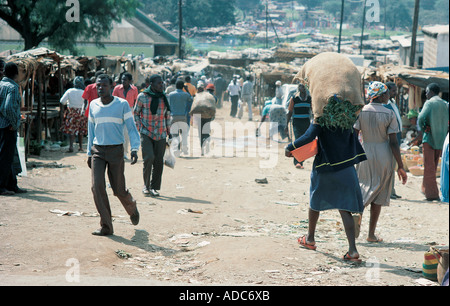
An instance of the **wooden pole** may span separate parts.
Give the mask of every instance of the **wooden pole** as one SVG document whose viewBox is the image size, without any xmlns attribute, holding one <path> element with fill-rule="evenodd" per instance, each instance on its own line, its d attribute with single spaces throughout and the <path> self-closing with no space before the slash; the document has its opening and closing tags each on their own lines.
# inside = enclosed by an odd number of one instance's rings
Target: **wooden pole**
<svg viewBox="0 0 450 306">
<path fill-rule="evenodd" d="M 267 50 L 268 46 L 268 1 L 266 1 L 266 34 L 265 47 Z"/>
<path fill-rule="evenodd" d="M 343 24 L 344 8 L 344 0 L 342 0 L 341 7 L 341 16 L 340 23 L 339 36 L 338 49 L 338 53 L 340 53 L 341 49 L 341 44 L 342 28 Z"/>
<path fill-rule="evenodd" d="M 183 23 L 182 4 L 182 0 L 179 0 L 178 6 L 179 14 L 179 43 L 178 41 L 179 47 L 179 58 L 182 59 L 183 59 L 182 39 L 183 31 Z"/>
<path fill-rule="evenodd" d="M 416 44 L 416 40 L 418 24 L 419 10 L 420 0 L 415 0 L 414 18 L 413 21 L 412 37 L 411 44 L 411 50 L 410 57 L 409 66 L 414 67 L 415 62 Z"/>
<path fill-rule="evenodd" d="M 362 28 L 360 42 L 360 55 L 362 54 L 363 44 L 364 31 L 365 23 L 366 6 L 366 1 L 368 0 L 365 0 L 364 3 L 363 11 L 362 22 Z"/>
</svg>

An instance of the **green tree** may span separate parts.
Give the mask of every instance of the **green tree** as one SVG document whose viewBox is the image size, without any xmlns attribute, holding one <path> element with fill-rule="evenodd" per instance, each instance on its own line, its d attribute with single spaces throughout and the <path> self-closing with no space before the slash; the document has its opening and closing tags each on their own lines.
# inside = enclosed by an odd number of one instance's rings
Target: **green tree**
<svg viewBox="0 0 450 306">
<path fill-rule="evenodd" d="M 65 1 L 45 0 L 0 0 L 0 18 L 4 20 L 21 35 L 24 40 L 26 50 L 39 46 L 44 39 L 48 39 L 50 46 L 61 51 L 66 50 L 76 53 L 76 40 L 83 37 L 92 39 L 98 43 L 101 38 L 107 36 L 111 31 L 113 21 L 120 22 L 122 18 L 134 15 L 135 11 L 139 4 L 139 0 L 105 0 L 101 1 L 93 0 L 69 0 Z"/>
<path fill-rule="evenodd" d="M 183 19 L 183 26 L 188 28 L 199 27 L 211 27 L 228 25 L 236 22 L 234 13 L 235 13 L 236 0 L 217 0 L 213 1 L 207 0 L 184 0 L 182 5 Z M 169 21 L 174 25 L 178 26 L 178 12 L 179 0 L 143 0 L 143 9 L 145 13 L 154 15 L 155 19 L 160 22 L 165 21 Z"/>
</svg>

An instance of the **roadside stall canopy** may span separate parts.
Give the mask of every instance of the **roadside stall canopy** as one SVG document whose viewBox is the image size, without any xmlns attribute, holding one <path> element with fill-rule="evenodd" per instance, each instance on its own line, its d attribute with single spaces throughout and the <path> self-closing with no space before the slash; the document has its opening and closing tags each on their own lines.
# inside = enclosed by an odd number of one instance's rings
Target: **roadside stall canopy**
<svg viewBox="0 0 450 306">
<path fill-rule="evenodd" d="M 428 84 L 433 83 L 437 83 L 440 87 L 442 92 L 447 93 L 449 92 L 449 74 L 445 72 L 429 70 L 415 68 L 413 67 L 405 66 L 383 65 L 377 69 L 377 74 L 383 82 L 390 80 L 388 79 L 395 80 L 397 77 L 409 84 L 423 88 L 426 88 Z"/>
<path fill-rule="evenodd" d="M 405 72 L 401 72 L 398 76 L 402 79 L 409 83 L 422 88 L 426 88 L 428 84 L 433 83 L 437 83 L 441 89 L 442 92 L 447 93 L 449 92 L 449 82 L 448 73 L 445 78 L 445 76 L 438 76 L 434 74 L 430 75 L 419 73 L 418 74 L 414 73 Z"/>
</svg>

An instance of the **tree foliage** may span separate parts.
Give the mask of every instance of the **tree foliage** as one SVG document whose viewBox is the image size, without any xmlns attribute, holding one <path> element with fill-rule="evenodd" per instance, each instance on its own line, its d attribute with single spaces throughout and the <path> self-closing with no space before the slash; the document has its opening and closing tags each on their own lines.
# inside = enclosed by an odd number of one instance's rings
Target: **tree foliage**
<svg viewBox="0 0 450 306">
<path fill-rule="evenodd" d="M 197 27 L 211 27 L 235 24 L 236 21 L 235 16 L 236 0 L 216 0 L 212 1 L 208 0 L 182 0 L 183 26 L 190 28 Z M 169 21 L 174 25 L 178 26 L 178 8 L 179 0 L 143 0 L 143 9 L 145 13 L 154 15 L 155 19 L 160 22 L 165 21 Z"/>
<path fill-rule="evenodd" d="M 139 4 L 139 0 L 105 0 L 101 1 L 93 0 L 70 0 L 65 1 L 45 0 L 0 0 L 0 18 L 4 20 L 22 36 L 25 42 L 25 50 L 38 46 L 45 39 L 47 39 L 51 47 L 61 51 L 66 50 L 76 53 L 76 40 L 79 38 L 85 38 L 92 39 L 98 43 L 101 38 L 107 36 L 111 31 L 113 21 L 120 22 L 123 17 L 134 15 L 135 10 Z M 79 15 L 79 19 L 73 19 Z"/>
</svg>

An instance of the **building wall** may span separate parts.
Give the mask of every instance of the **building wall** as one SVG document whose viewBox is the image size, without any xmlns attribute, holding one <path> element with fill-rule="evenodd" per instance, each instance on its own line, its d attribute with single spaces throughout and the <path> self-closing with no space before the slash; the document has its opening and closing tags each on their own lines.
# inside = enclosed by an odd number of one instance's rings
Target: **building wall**
<svg viewBox="0 0 450 306">
<path fill-rule="evenodd" d="M 437 48 L 438 46 L 437 39 L 432 37 L 428 35 L 425 35 L 424 54 L 424 68 L 429 68 L 436 67 L 437 57 Z"/>
<path fill-rule="evenodd" d="M 425 35 L 424 58 L 424 68 L 445 67 L 449 66 L 449 34 L 440 34 L 436 36 L 438 37 L 433 37 L 429 35 Z"/>
<path fill-rule="evenodd" d="M 449 65 L 449 35 L 448 33 L 446 34 L 442 34 L 438 35 L 437 43 L 438 43 L 436 68 L 437 67 L 448 67 Z"/>
</svg>

